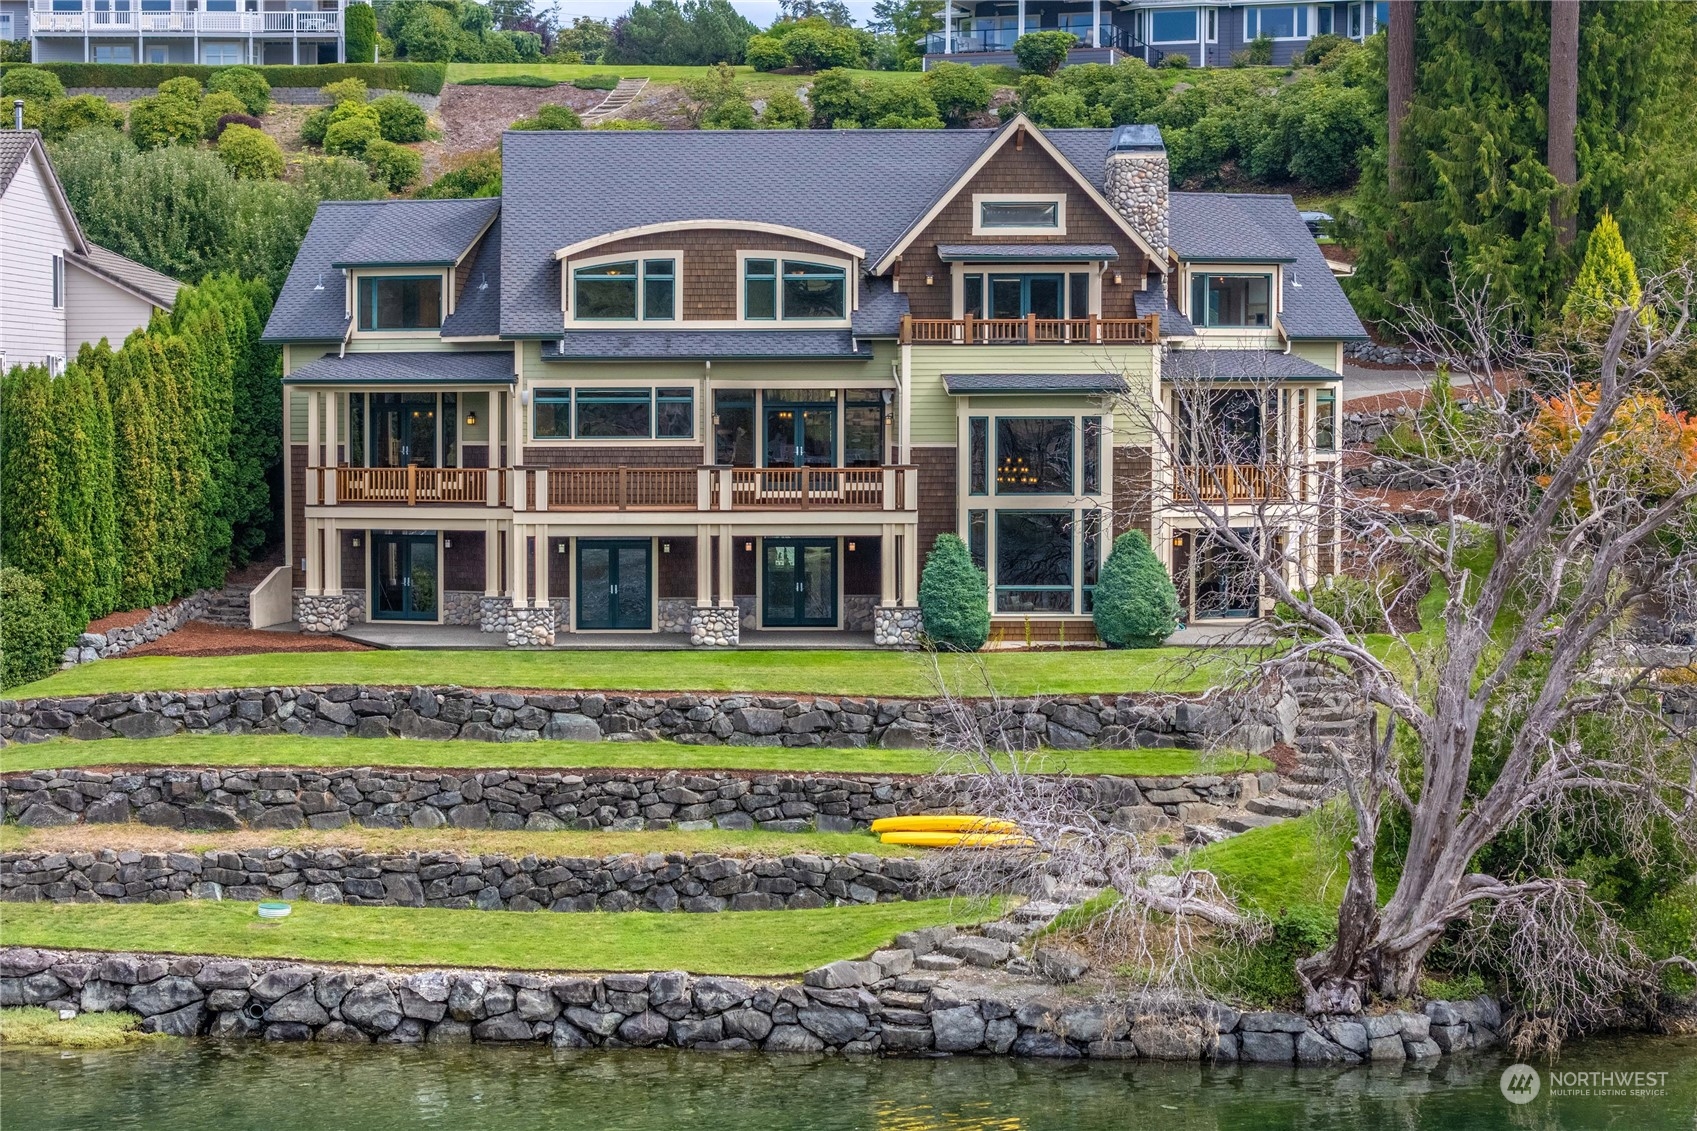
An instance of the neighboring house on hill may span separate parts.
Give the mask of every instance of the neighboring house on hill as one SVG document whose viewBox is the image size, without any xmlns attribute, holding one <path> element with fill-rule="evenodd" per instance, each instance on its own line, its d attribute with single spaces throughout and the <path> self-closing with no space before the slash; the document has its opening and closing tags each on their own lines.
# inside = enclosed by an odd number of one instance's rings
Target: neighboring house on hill
<svg viewBox="0 0 1697 1131">
<path fill-rule="evenodd" d="M 256 65 L 335 63 L 343 61 L 344 0 L 29 0 L 27 32 L 32 42 L 32 61 L 131 64 L 171 63 L 217 65 L 251 64 Z M 4 0 L 17 21 L 14 0 Z"/>
<path fill-rule="evenodd" d="M 289 562 L 296 570 L 298 619 L 320 630 L 365 617 L 476 625 L 523 643 L 594 631 L 669 632 L 731 643 L 750 630 L 871 630 L 882 644 L 913 621 L 921 563 L 941 531 L 958 532 L 987 571 L 995 631 L 1008 640 L 1090 640 L 1092 587 L 1115 534 L 1141 528 L 1175 574 L 1188 619 L 1253 617 L 1266 610 L 1243 564 L 1200 530 L 1200 516 L 1174 500 L 1173 474 L 1132 411 L 1114 412 L 1105 393 L 1169 401 L 1177 378 L 1214 381 L 1202 427 L 1247 464 L 1274 444 L 1293 461 L 1290 481 L 1226 474 L 1232 501 L 1288 500 L 1290 523 L 1261 533 L 1294 540 L 1311 572 L 1335 570 L 1334 539 L 1315 535 L 1339 482 L 1336 443 L 1343 344 L 1365 334 L 1288 196 L 1169 194 L 1167 156 L 1155 127 L 1041 131 L 1020 115 L 995 130 L 897 131 L 508 132 L 501 199 L 321 204 L 265 331 L 284 348 Z"/>
<path fill-rule="evenodd" d="M 0 369 L 16 365 L 45 364 L 58 373 L 83 343 L 97 343 L 104 337 L 116 348 L 133 330 L 147 325 L 155 310 L 171 310 L 182 283 L 87 240 L 73 215 L 36 130 L 0 130 L 0 213 L 5 219 L 0 235 Z"/>
<path fill-rule="evenodd" d="M 1105 0 L 959 0 L 944 6 L 942 29 L 928 36 L 924 66 L 940 61 L 1017 65 L 1012 49 L 1020 35 L 1040 31 L 1069 31 L 1079 42 L 1069 54 L 1068 63 L 1111 63 L 1134 57 L 1154 66 L 1168 55 L 1183 54 L 1192 66 L 1230 66 L 1234 55 L 1260 36 L 1272 40 L 1272 64 L 1283 66 L 1302 55 L 1311 39 L 1320 35 L 1338 35 L 1361 42 L 1388 24 L 1390 6 L 1385 0 L 1294 4 L 1201 5 L 1183 0 L 1141 0 L 1132 4 Z"/>
</svg>

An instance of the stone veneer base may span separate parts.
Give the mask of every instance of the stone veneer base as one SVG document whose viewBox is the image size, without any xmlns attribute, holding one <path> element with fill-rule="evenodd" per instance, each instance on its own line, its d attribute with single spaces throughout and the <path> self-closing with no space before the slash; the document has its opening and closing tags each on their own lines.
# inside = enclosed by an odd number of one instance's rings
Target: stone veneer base
<svg viewBox="0 0 1697 1131">
<path fill-rule="evenodd" d="M 740 642 L 741 613 L 736 607 L 694 606 L 690 612 L 688 628 L 691 645 L 701 647 L 736 647 Z"/>
</svg>

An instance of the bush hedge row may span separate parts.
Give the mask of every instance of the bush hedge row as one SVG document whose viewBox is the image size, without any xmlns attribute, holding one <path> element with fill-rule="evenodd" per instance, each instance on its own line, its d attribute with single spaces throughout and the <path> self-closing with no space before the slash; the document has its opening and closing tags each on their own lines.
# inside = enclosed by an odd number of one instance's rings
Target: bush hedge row
<svg viewBox="0 0 1697 1131">
<path fill-rule="evenodd" d="M 445 81 L 446 64 L 401 62 L 378 64 L 275 65 L 246 68 L 259 71 L 273 88 L 318 88 L 330 82 L 352 77 L 361 78 L 371 88 L 439 94 Z M 127 88 L 154 87 L 171 78 L 186 76 L 205 82 L 222 68 L 195 64 L 118 64 L 44 63 L 33 65 L 57 75 L 66 88 Z M 7 64 L 1 71 L 23 64 Z"/>
</svg>

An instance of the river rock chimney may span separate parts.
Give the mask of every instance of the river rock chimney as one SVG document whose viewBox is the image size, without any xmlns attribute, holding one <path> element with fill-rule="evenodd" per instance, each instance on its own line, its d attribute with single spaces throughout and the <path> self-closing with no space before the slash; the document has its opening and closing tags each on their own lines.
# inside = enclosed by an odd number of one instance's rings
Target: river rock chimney
<svg viewBox="0 0 1697 1131">
<path fill-rule="evenodd" d="M 1108 200 L 1144 238 L 1164 261 L 1169 251 L 1169 162 L 1158 127 L 1151 124 L 1122 125 L 1114 131 L 1106 161 L 1104 193 Z M 1156 284 L 1164 290 L 1164 275 L 1152 270 Z"/>
</svg>

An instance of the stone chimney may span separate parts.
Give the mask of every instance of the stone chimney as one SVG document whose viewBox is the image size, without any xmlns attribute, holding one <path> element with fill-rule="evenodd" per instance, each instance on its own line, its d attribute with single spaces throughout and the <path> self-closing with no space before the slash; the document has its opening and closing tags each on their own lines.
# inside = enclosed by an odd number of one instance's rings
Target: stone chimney
<svg viewBox="0 0 1697 1131">
<path fill-rule="evenodd" d="M 1104 195 L 1164 260 L 1169 251 L 1169 162 L 1158 127 L 1150 124 L 1122 125 L 1115 130 L 1106 160 Z M 1152 272 L 1152 276 L 1164 291 L 1164 275 Z"/>
</svg>

